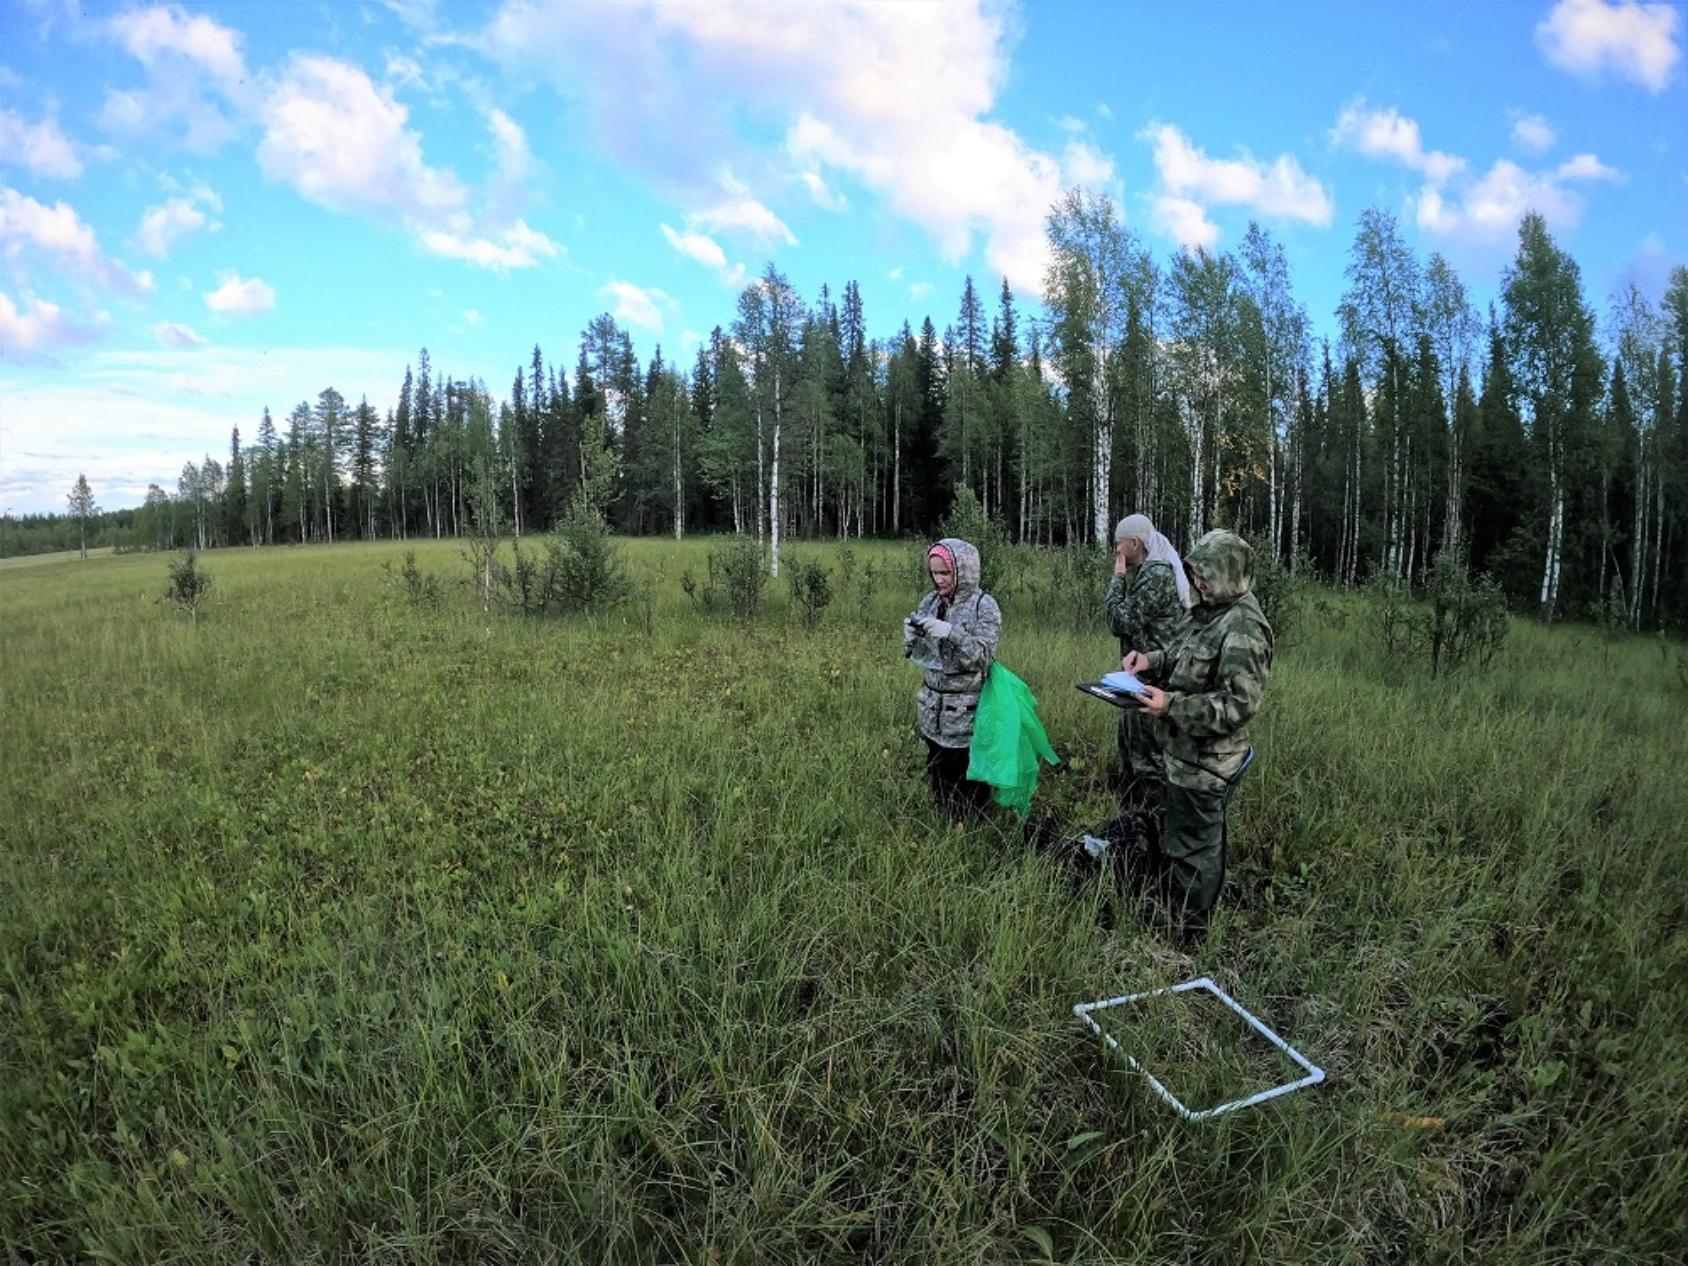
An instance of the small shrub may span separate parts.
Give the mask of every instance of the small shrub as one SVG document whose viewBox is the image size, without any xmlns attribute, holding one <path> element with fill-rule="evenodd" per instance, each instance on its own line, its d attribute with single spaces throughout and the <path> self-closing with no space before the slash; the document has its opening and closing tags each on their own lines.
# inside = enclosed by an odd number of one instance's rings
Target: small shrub
<svg viewBox="0 0 1688 1266">
<path fill-rule="evenodd" d="M 848 593 L 852 590 L 857 564 L 857 556 L 852 548 L 845 546 L 837 550 L 837 555 L 839 567 L 839 583 L 838 588 L 840 593 Z"/>
<path fill-rule="evenodd" d="M 683 592 L 695 610 L 707 612 L 714 611 L 717 607 L 720 597 L 714 582 L 714 575 L 712 567 L 708 578 L 700 583 L 688 567 L 682 571 L 679 582 Z"/>
<path fill-rule="evenodd" d="M 437 577 L 421 571 L 414 550 L 406 551 L 402 568 L 395 573 L 390 562 L 382 563 L 382 569 L 389 584 L 395 587 L 412 606 L 436 610 L 443 601 L 443 592 Z"/>
<path fill-rule="evenodd" d="M 1375 628 L 1386 656 L 1392 660 L 1407 658 L 1411 650 L 1411 596 L 1404 582 L 1383 572 L 1374 572 L 1365 582 L 1363 592 L 1371 608 Z"/>
<path fill-rule="evenodd" d="M 198 567 L 196 551 L 190 548 L 179 558 L 168 563 L 168 581 L 162 600 L 188 615 L 194 624 L 212 586 L 212 576 Z"/>
<path fill-rule="evenodd" d="M 881 570 L 875 560 L 869 559 L 862 567 L 854 585 L 854 593 L 859 613 L 864 617 L 869 615 L 872 602 L 879 586 L 882 575 Z"/>
<path fill-rule="evenodd" d="M 655 587 L 651 581 L 645 580 L 637 583 L 634 592 L 634 601 L 639 615 L 641 627 L 645 637 L 650 638 L 654 633 Z"/>
<path fill-rule="evenodd" d="M 1453 551 L 1443 551 L 1430 569 L 1428 583 L 1430 609 L 1427 636 L 1433 673 L 1457 669 L 1469 661 L 1487 669 L 1504 644 L 1509 626 L 1504 593 L 1486 574 L 1471 578 L 1462 557 Z"/>
<path fill-rule="evenodd" d="M 1302 607 L 1306 583 L 1298 573 L 1311 574 L 1313 565 L 1310 559 L 1303 559 L 1299 567 L 1294 570 L 1271 557 L 1269 542 L 1255 540 L 1251 542 L 1254 552 L 1254 572 L 1252 590 L 1273 630 L 1275 643 L 1280 646 L 1290 644 Z"/>
<path fill-rule="evenodd" d="M 507 588 L 506 601 L 527 613 L 536 613 L 543 610 L 547 595 L 545 583 L 548 572 L 535 553 L 523 550 L 518 541 L 513 543 L 513 564 L 505 573 Z"/>
<path fill-rule="evenodd" d="M 605 610 L 628 601 L 633 595 L 633 584 L 624 562 L 611 539 L 599 511 L 584 497 L 577 494 L 555 538 L 547 543 L 546 575 L 541 583 L 546 606 L 554 605 L 563 612 L 592 612 Z"/>
<path fill-rule="evenodd" d="M 1433 676 L 1470 664 L 1487 668 L 1504 645 L 1508 630 L 1506 602 L 1500 588 L 1486 575 L 1470 578 L 1462 557 L 1453 551 L 1443 551 L 1426 574 L 1423 603 L 1413 603 L 1408 587 L 1398 579 L 1379 574 L 1369 579 L 1366 588 L 1382 646 L 1389 658 L 1428 661 Z"/>
<path fill-rule="evenodd" d="M 973 491 L 964 484 L 956 484 L 949 513 L 940 525 L 940 536 L 966 540 L 980 551 L 980 589 L 1001 601 L 1015 592 L 1024 574 L 1027 560 L 1025 553 L 1012 545 L 1009 535 L 1001 525 L 987 516 Z M 925 567 L 925 548 L 920 562 L 921 578 L 929 589 L 930 584 Z"/>
<path fill-rule="evenodd" d="M 834 598 L 828 570 L 816 560 L 789 558 L 787 571 L 789 595 L 792 601 L 802 609 L 806 627 L 813 629 L 817 627 L 826 608 Z"/>
<path fill-rule="evenodd" d="M 1113 552 L 1095 546 L 1074 544 L 1055 550 L 1039 551 L 1035 567 L 1041 574 L 1041 584 L 1036 586 L 1044 600 L 1038 604 L 1038 614 L 1047 619 L 1066 623 L 1076 631 L 1102 625 L 1105 598 L 1112 576 Z"/>
<path fill-rule="evenodd" d="M 760 546 L 752 537 L 735 537 L 718 550 L 711 550 L 708 555 L 709 590 L 721 592 L 731 613 L 742 618 L 750 618 L 757 614 L 768 578 Z"/>
<path fill-rule="evenodd" d="M 500 541 L 496 535 L 470 535 L 462 554 L 469 567 L 468 582 L 477 594 L 485 611 L 490 612 L 495 598 L 501 602 L 509 600 L 514 586 L 510 570 L 498 557 Z"/>
</svg>

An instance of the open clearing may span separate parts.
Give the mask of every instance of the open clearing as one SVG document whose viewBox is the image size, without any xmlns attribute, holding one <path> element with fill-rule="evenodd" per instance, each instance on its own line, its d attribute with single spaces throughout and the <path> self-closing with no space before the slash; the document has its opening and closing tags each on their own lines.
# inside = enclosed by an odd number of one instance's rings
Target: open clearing
<svg viewBox="0 0 1688 1266">
<path fill-rule="evenodd" d="M 1206 946 L 1185 955 L 1024 849 L 1017 829 L 952 829 L 927 805 L 897 624 L 917 595 L 910 547 L 856 546 L 857 576 L 811 633 L 788 610 L 782 580 L 750 623 L 692 612 L 677 583 L 708 546 L 644 540 L 622 548 L 655 600 L 593 621 L 487 616 L 456 587 L 440 611 L 414 608 L 380 582 L 399 544 L 209 553 L 214 597 L 197 628 L 158 605 L 166 559 L 126 556 L 7 569 L 0 582 L 0 1237 L 15 1261 L 936 1261 L 1667 1262 L 1688 1242 L 1683 1050 L 1685 731 L 1672 645 L 1520 623 L 1493 671 L 1437 681 L 1383 663 L 1358 600 L 1315 591 L 1284 644 L 1254 739 L 1261 755 L 1233 805 L 1231 884 Z M 1072 1003 L 1208 974 L 1328 1071 L 1327 1084 L 1193 1128 L 1182 1123 L 1072 1021 Z M 1002 658 L 1032 685 L 1065 768 L 1038 796 L 1075 830 L 1106 818 L 1114 714 L 1071 688 L 1118 661 L 1104 631 L 1060 624 L 1029 585 L 1006 599 Z M 456 546 L 426 543 L 419 562 L 453 580 L 467 571 Z M 1218 1038 L 1167 1032 L 1161 1049 L 1198 1053 Z M 865 559 L 896 576 L 862 592 Z M 1221 1087 L 1192 1069 L 1177 1084 L 1219 1095 Z M 838 547 L 795 546 L 836 568 Z"/>
</svg>

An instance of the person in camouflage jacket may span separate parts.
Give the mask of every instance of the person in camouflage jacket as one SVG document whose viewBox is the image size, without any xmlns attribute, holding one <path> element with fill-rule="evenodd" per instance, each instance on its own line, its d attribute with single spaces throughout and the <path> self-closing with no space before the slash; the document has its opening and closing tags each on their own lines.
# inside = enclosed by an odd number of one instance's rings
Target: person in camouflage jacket
<svg viewBox="0 0 1688 1266">
<path fill-rule="evenodd" d="M 1174 553 L 1169 561 L 1151 557 L 1151 546 L 1160 535 L 1146 516 L 1133 515 L 1121 520 L 1115 530 L 1115 569 L 1103 604 L 1109 629 L 1118 638 L 1121 655 L 1134 648 L 1144 652 L 1169 650 L 1185 636 L 1191 623 L 1173 566 L 1180 565 Z M 1126 800 L 1137 805 L 1158 798 L 1164 778 L 1164 765 L 1151 718 L 1137 709 L 1122 709 L 1119 716 L 1118 744 L 1127 780 Z"/>
<path fill-rule="evenodd" d="M 924 679 L 917 695 L 917 726 L 927 745 L 927 774 L 934 796 L 955 815 L 982 810 L 989 796 L 989 786 L 966 778 L 975 717 L 981 691 L 995 655 L 1003 620 L 997 601 L 979 588 L 980 556 L 976 546 L 956 538 L 945 538 L 929 549 L 926 566 L 934 585 L 904 622 L 904 654 L 925 665 Z"/>
<path fill-rule="evenodd" d="M 1184 561 L 1197 601 L 1191 612 L 1192 628 L 1184 640 L 1173 649 L 1144 652 L 1138 647 L 1124 657 L 1123 668 L 1161 686 L 1149 686 L 1144 695 L 1144 711 L 1154 718 L 1165 762 L 1165 820 L 1160 843 L 1172 900 L 1189 912 L 1204 916 L 1217 898 L 1224 876 L 1224 818 L 1226 789 L 1245 764 L 1250 748 L 1247 725 L 1262 703 L 1273 659 L 1274 641 L 1272 629 L 1252 591 L 1252 547 L 1235 533 L 1218 529 L 1203 536 Z"/>
</svg>

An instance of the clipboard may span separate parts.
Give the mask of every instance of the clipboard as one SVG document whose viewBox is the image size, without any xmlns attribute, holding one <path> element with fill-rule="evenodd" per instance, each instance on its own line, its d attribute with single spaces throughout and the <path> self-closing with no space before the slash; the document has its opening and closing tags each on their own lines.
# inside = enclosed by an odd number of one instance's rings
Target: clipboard
<svg viewBox="0 0 1688 1266">
<path fill-rule="evenodd" d="M 1098 681 L 1075 683 L 1075 687 L 1081 692 L 1102 700 L 1117 708 L 1132 710 L 1140 710 L 1143 706 L 1141 696 L 1128 692 L 1115 690 Z"/>
</svg>

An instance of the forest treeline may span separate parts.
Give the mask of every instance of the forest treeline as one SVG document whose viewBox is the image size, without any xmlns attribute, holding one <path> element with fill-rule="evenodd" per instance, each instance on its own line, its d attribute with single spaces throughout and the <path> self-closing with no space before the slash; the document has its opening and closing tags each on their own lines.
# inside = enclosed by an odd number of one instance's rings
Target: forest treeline
<svg viewBox="0 0 1688 1266">
<path fill-rule="evenodd" d="M 856 282 L 805 301 L 771 262 L 685 366 L 656 351 L 642 366 L 626 329 L 606 313 L 582 330 L 572 365 L 534 345 L 502 394 L 434 366 L 425 348 L 379 405 L 328 388 L 277 420 L 266 409 L 248 439 L 236 427 L 226 456 L 186 464 L 174 489 L 152 486 L 141 508 L 102 515 L 72 495 L 76 513 L 0 521 L 0 554 L 100 543 L 159 549 L 550 530 L 572 507 L 594 511 L 623 534 L 736 531 L 763 539 L 776 569 L 780 539 L 902 534 L 930 530 L 965 485 L 1010 540 L 1043 546 L 1104 541 L 1119 514 L 1141 509 L 1183 544 L 1215 525 L 1243 531 L 1285 565 L 1350 586 L 1377 572 L 1414 580 L 1446 549 L 1498 580 L 1515 607 L 1548 617 L 1620 608 L 1632 627 L 1682 626 L 1688 618 L 1688 272 L 1678 266 L 1658 307 L 1630 284 L 1595 308 L 1576 266 L 1535 213 L 1525 217 L 1496 303 L 1480 313 L 1446 259 L 1417 257 L 1389 212 L 1365 210 L 1349 250 L 1335 339 L 1315 339 L 1280 244 L 1256 224 L 1233 252 L 1186 251 L 1159 260 L 1121 223 L 1111 200 L 1074 190 L 1051 210 L 1044 313 L 1023 316 L 1005 280 L 988 300 L 967 278 L 954 320 L 871 336 Z"/>
</svg>

